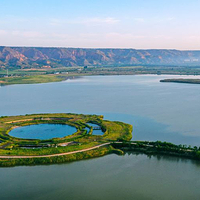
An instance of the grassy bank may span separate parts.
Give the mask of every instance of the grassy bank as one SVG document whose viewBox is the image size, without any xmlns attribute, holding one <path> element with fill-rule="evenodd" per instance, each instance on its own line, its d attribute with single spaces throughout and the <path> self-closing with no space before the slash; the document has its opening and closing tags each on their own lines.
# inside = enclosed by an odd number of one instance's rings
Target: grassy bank
<svg viewBox="0 0 200 200">
<path fill-rule="evenodd" d="M 200 79 L 163 79 L 165 80 L 160 80 L 160 82 L 166 82 L 181 83 L 196 84 L 200 84 Z"/>
<path fill-rule="evenodd" d="M 11 76 L 9 77 L 0 78 L 0 84 L 3 85 L 21 84 L 31 84 L 42 83 L 55 82 L 59 82 L 67 79 L 67 76 L 50 75 L 35 75 L 31 76 L 12 77 Z"/>
<path fill-rule="evenodd" d="M 69 162 L 75 161 L 82 160 L 99 157 L 112 153 L 116 153 L 120 154 L 121 153 L 120 151 L 115 149 L 111 146 L 107 146 L 109 147 L 104 147 L 97 149 L 85 152 L 78 153 L 65 156 L 52 157 L 38 158 L 34 158 L 16 159 L 0 159 L 0 167 L 9 167 L 23 165 L 33 165 L 52 164 L 56 164 L 60 163 Z"/>
</svg>

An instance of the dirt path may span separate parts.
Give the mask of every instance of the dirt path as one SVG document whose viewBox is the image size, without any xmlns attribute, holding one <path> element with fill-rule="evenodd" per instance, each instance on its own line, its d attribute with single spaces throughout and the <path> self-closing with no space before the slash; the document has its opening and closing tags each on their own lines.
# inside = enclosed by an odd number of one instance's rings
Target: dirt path
<svg viewBox="0 0 200 200">
<path fill-rule="evenodd" d="M 47 155 L 43 155 L 33 156 L 35 155 L 31 156 L 0 156 L 0 158 L 10 159 L 17 158 L 37 158 L 50 157 L 54 157 L 67 155 L 74 154 L 82 152 L 88 151 L 99 148 L 103 146 L 109 145 L 111 143 L 106 143 L 99 145 L 89 148 L 81 150 L 74 151 L 72 152 L 68 152 L 56 154 Z"/>
</svg>

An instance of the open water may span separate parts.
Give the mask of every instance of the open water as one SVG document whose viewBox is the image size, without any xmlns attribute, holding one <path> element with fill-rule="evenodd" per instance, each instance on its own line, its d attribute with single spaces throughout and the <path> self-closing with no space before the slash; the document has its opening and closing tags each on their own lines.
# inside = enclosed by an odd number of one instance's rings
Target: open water
<svg viewBox="0 0 200 200">
<path fill-rule="evenodd" d="M 106 120 L 117 120 L 129 123 L 133 125 L 133 140 L 150 140 L 154 141 L 158 140 L 172 142 L 178 144 L 196 145 L 200 147 L 200 85 L 172 83 L 160 83 L 159 80 L 165 78 L 179 78 L 179 76 L 155 75 L 140 75 L 136 76 L 102 76 L 86 77 L 70 80 L 58 83 L 36 84 L 30 85 L 15 85 L 0 87 L 0 116 L 37 113 L 68 112 L 91 114 L 103 114 Z M 57 165 L 37 166 L 25 166 L 9 168 L 0 168 L 0 199 L 65 199 L 110 200 L 132 199 L 141 200 L 152 199 L 200 200 L 200 162 L 177 158 L 164 156 L 154 156 L 150 157 L 140 154 L 127 154 L 124 156 L 110 155 L 100 158 Z"/>
</svg>

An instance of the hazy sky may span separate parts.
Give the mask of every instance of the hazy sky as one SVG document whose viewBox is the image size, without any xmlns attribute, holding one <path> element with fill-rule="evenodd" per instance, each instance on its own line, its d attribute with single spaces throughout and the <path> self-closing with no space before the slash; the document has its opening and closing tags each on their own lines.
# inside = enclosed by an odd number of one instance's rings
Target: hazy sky
<svg viewBox="0 0 200 200">
<path fill-rule="evenodd" d="M 107 48 L 129 48 L 144 49 L 157 48 L 161 49 L 165 48 L 170 49 L 200 49 L 200 0 L 0 0 L 0 46 L 45 46 L 68 47 Z"/>
</svg>

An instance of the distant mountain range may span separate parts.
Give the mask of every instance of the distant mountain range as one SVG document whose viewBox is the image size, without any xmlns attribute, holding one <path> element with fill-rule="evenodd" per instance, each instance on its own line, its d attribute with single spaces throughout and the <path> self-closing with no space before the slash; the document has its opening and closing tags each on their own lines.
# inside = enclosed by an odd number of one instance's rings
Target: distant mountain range
<svg viewBox="0 0 200 200">
<path fill-rule="evenodd" d="M 183 66 L 184 65 L 188 66 L 193 65 L 200 65 L 200 51 L 190 51 L 168 50 L 147 50 L 125 49 L 98 49 L 76 48 L 62 48 L 40 47 L 8 47 L 0 46 L 0 68 L 10 67 L 15 68 L 49 68 L 60 67 L 83 66 L 120 66 L 143 65 L 160 65 L 164 66 L 169 65 L 179 65 Z"/>
</svg>

